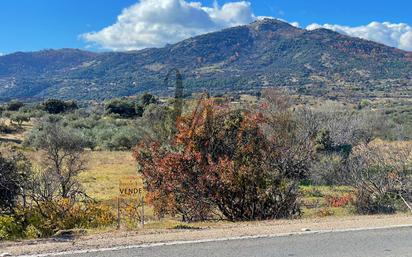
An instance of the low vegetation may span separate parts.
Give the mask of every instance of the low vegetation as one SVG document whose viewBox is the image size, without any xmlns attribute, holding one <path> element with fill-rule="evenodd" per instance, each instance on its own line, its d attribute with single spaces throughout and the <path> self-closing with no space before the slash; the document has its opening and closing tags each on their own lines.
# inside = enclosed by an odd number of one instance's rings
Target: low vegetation
<svg viewBox="0 0 412 257">
<path fill-rule="evenodd" d="M 0 240 L 46 237 L 67 229 L 116 228 L 116 209 L 119 180 L 126 177 L 138 177 L 138 184 L 145 188 L 146 219 L 151 227 L 165 226 L 177 229 L 190 229 L 199 227 L 180 223 L 214 220 L 242 221 L 338 215 L 391 213 L 409 211 L 412 200 L 412 143 L 405 138 L 408 124 L 379 109 L 380 101 L 363 101 L 359 104 L 331 101 L 315 102 L 309 97 L 289 95 L 273 90 L 267 90 L 255 97 L 244 97 L 239 102 L 224 96 L 220 98 L 205 97 L 201 100 L 188 99 L 182 115 L 176 120 L 173 101 L 146 94 L 134 97 L 114 99 L 101 103 L 81 103 L 51 99 L 41 103 L 21 103 L 14 101 L 1 107 L 0 134 Z M 138 209 L 141 203 L 125 200 L 120 211 L 125 220 L 123 225 L 129 228 L 137 228 L 141 217 Z"/>
</svg>

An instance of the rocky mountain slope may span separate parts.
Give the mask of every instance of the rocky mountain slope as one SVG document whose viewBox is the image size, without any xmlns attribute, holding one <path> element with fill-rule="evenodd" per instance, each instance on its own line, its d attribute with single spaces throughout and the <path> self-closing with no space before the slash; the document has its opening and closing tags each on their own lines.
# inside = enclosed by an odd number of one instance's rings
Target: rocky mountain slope
<svg viewBox="0 0 412 257">
<path fill-rule="evenodd" d="M 125 96 L 147 91 L 163 94 L 171 93 L 169 88 L 164 84 L 164 78 L 170 68 L 178 68 L 184 74 L 186 93 L 207 90 L 213 94 L 236 91 L 257 92 L 263 87 L 287 87 L 302 93 L 347 95 L 356 94 L 382 94 L 394 91 L 407 95 L 412 91 L 412 53 L 368 41 L 339 34 L 330 30 L 320 29 L 310 31 L 294 27 L 280 20 L 266 19 L 249 24 L 191 38 L 175 44 L 160 48 L 129 52 L 94 53 L 70 49 L 55 50 L 27 53 L 16 53 L 0 57 L 0 101 L 6 101 L 13 98 L 36 99 L 47 97 L 71 98 L 85 100 L 110 98 L 116 96 Z"/>
</svg>

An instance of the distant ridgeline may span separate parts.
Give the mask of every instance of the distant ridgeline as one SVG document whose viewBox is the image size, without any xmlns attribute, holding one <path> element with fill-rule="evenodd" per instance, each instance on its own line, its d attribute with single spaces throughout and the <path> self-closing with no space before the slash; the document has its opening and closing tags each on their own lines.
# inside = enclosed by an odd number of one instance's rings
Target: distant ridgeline
<svg viewBox="0 0 412 257">
<path fill-rule="evenodd" d="M 301 94 L 326 95 L 331 97 L 406 96 L 411 95 L 412 83 L 412 53 L 386 46 L 373 42 L 347 36 L 325 29 L 308 31 L 277 20 L 265 19 L 246 26 L 241 26 L 195 37 L 165 47 L 126 52 L 95 53 L 71 49 L 53 50 L 25 53 L 16 53 L 0 57 L 0 101 L 7 101 L 11 99 L 31 99 L 56 98 L 86 100 L 101 100 L 114 97 L 134 95 L 143 92 L 150 92 L 162 95 L 172 95 L 174 90 L 164 85 L 164 78 L 170 69 L 178 68 L 184 76 L 185 94 L 207 90 L 210 94 L 256 92 L 265 87 L 287 87 Z"/>
</svg>

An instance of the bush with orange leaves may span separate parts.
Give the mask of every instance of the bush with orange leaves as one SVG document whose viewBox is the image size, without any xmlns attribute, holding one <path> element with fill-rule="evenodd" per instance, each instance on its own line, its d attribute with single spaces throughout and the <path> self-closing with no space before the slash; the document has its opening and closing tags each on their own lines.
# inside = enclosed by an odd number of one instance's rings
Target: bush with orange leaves
<svg viewBox="0 0 412 257">
<path fill-rule="evenodd" d="M 168 144 L 157 142 L 143 142 L 134 150 L 134 155 L 139 165 L 139 169 L 144 179 L 147 192 L 147 199 L 154 207 L 155 211 L 159 216 L 168 215 L 180 215 L 184 221 L 192 221 L 208 219 L 214 217 L 223 217 L 231 221 L 287 218 L 299 215 L 298 186 L 301 179 L 305 177 L 312 154 L 313 147 L 304 141 L 308 138 L 298 135 L 299 129 L 288 108 L 270 109 L 267 104 L 258 112 L 235 110 L 216 105 L 209 100 L 202 103 L 192 116 L 181 118 L 178 123 L 178 132 L 174 140 Z"/>
<path fill-rule="evenodd" d="M 346 194 L 348 195 L 340 196 L 326 196 L 325 199 L 327 206 L 333 207 L 337 208 L 344 207 L 350 204 L 354 201 L 354 197 L 350 194 Z"/>
</svg>

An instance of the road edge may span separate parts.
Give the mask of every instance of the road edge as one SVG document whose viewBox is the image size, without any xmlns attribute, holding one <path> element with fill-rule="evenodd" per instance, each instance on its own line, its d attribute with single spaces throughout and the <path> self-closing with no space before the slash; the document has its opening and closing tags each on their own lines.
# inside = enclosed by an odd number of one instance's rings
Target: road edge
<svg viewBox="0 0 412 257">
<path fill-rule="evenodd" d="M 15 257 L 38 257 L 59 256 L 75 254 L 80 254 L 93 253 L 125 250 L 157 247 L 166 246 L 170 246 L 192 244 L 197 244 L 215 242 L 219 242 L 241 240 L 254 239 L 271 238 L 291 236 L 296 236 L 316 234 L 337 233 L 364 231 L 383 230 L 405 228 L 412 228 L 412 223 L 407 225 L 397 225 L 377 227 L 349 228 L 351 229 L 339 229 L 311 231 L 294 232 L 273 234 L 267 234 L 248 236 L 229 237 L 217 238 L 195 240 L 181 241 L 174 241 L 158 243 L 152 243 L 133 245 L 127 246 L 123 246 L 104 248 L 99 248 L 83 250 L 79 250 L 69 251 L 50 253 L 31 255 L 19 255 Z"/>
</svg>

